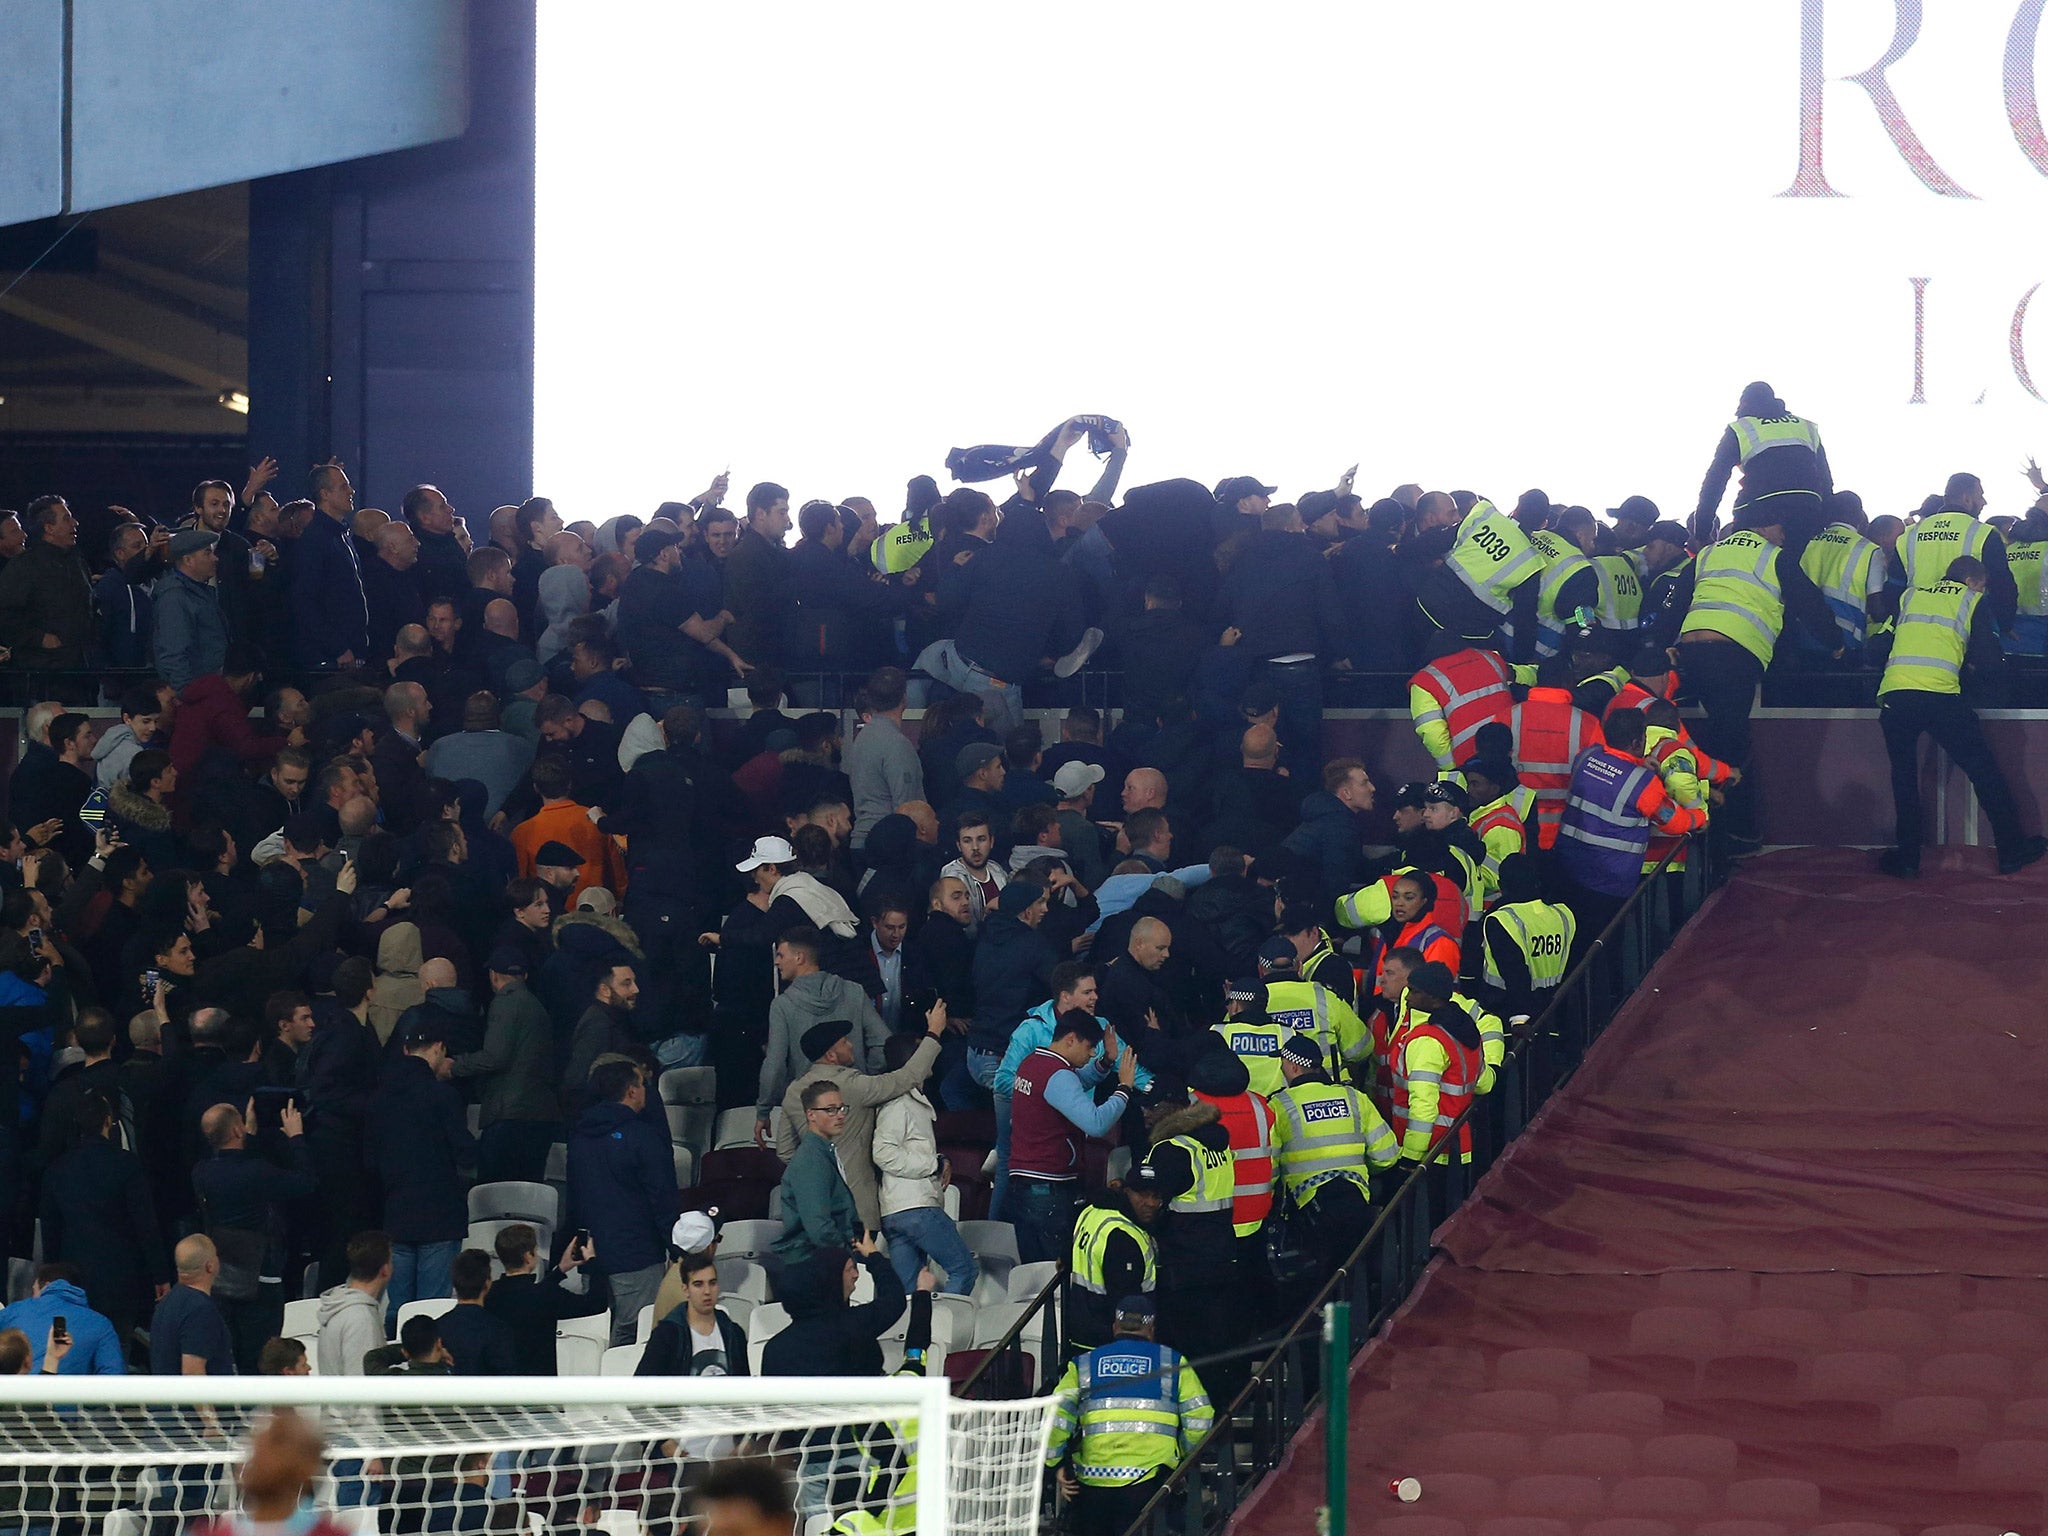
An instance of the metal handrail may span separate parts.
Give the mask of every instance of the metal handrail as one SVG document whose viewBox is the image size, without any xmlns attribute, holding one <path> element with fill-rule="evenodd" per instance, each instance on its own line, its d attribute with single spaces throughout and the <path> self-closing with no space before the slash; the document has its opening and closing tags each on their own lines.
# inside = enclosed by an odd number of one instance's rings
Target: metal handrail
<svg viewBox="0 0 2048 1536">
<path fill-rule="evenodd" d="M 1320 1390 L 1303 1391 L 1299 1380 L 1279 1381 L 1286 1363 L 1303 1344 L 1321 1340 L 1324 1305 L 1350 1289 L 1359 1277 L 1384 1281 L 1379 1305 L 1353 1334 L 1355 1351 L 1407 1297 L 1413 1279 L 1374 1273 L 1366 1266 L 1372 1254 L 1403 1234 L 1396 1227 L 1427 1199 L 1432 1168 L 1472 1166 L 1476 1184 L 1478 1166 L 1444 1162 L 1476 1115 L 1493 1115 L 1496 1093 L 1473 1098 L 1376 1215 L 1366 1234 L 1267 1353 L 1239 1392 L 1134 1518 L 1125 1536 L 1141 1536 L 1172 1500 L 1189 1497 L 1189 1481 L 1200 1476 L 1206 1455 L 1221 1446 L 1231 1452 L 1225 1487 L 1219 1490 L 1218 1513 L 1226 1518 L 1241 1493 L 1268 1475 L 1273 1466 L 1253 1466 L 1242 1491 L 1235 1485 L 1234 1420 L 1270 1392 L 1282 1392 L 1282 1406 L 1296 1408 L 1295 1425 L 1278 1438 L 1281 1450 L 1322 1394 Z M 1664 878 L 1681 852 L 1692 846 L 1701 854 L 1702 882 L 1709 890 L 1716 883 L 1705 838 L 1693 838 L 1674 847 L 1642 881 L 1561 982 L 1546 1008 L 1517 1032 L 1498 1070 L 1497 1085 L 1505 1083 L 1510 1068 L 1527 1062 L 1542 1041 L 1559 1036 L 1571 1010 L 1585 1001 L 1588 1011 L 1578 1021 L 1592 1037 L 1589 994 L 1600 966 L 1631 919 L 1648 920 L 1647 906 L 1665 892 Z M 1202 1530 L 1199 1484 L 1183 1529 L 1191 1535 Z M 1578 1063 L 1575 1058 L 1543 1090 L 1544 1099 L 1568 1078 Z M 1621 989 L 1620 997 L 1630 993 L 1640 974 Z M 1418 1277 L 1426 1262 L 1409 1266 Z"/>
<path fill-rule="evenodd" d="M 1033 1318 L 1044 1312 L 1046 1321 L 1041 1330 L 1038 1391 L 1041 1395 L 1050 1390 L 1056 1379 L 1046 1380 L 1052 1363 L 1061 1360 L 1059 1332 L 1060 1315 L 1055 1303 L 1069 1274 L 1068 1261 L 1062 1260 L 1056 1273 L 1027 1308 L 959 1386 L 955 1395 L 964 1398 L 977 1397 L 977 1388 L 987 1397 L 1014 1395 L 1005 1390 L 1014 1384 L 1001 1378 L 1023 1354 L 1022 1335 Z"/>
</svg>

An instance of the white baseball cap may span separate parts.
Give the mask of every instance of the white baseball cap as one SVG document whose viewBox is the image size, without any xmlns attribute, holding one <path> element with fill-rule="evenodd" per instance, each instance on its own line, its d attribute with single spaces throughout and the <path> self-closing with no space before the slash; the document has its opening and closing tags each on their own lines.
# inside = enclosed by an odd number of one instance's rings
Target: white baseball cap
<svg viewBox="0 0 2048 1536">
<path fill-rule="evenodd" d="M 785 838 L 769 836 L 756 839 L 748 858 L 738 863 L 735 867 L 739 872 L 750 872 L 765 864 L 781 864 L 795 862 L 794 850 Z"/>
<path fill-rule="evenodd" d="M 701 1253 L 713 1247 L 716 1241 L 716 1227 L 712 1218 L 715 1213 L 715 1207 L 712 1212 L 685 1212 L 676 1219 L 671 1234 L 671 1245 L 686 1253 Z"/>
<path fill-rule="evenodd" d="M 1063 764 L 1053 777 L 1053 786 L 1063 798 L 1074 798 L 1090 786 L 1101 782 L 1105 776 L 1105 768 L 1076 759 Z"/>
</svg>

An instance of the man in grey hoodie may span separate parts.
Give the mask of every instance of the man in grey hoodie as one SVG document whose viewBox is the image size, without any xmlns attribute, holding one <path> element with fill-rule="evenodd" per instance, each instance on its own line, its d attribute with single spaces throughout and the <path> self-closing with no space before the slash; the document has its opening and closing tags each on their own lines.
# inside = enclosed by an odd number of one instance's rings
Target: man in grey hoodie
<svg viewBox="0 0 2048 1536">
<path fill-rule="evenodd" d="M 819 1023 L 838 1020 L 849 1021 L 854 1065 L 866 1073 L 884 1071 L 883 1046 L 890 1032 L 865 991 L 855 983 L 820 970 L 818 958 L 819 936 L 814 928 L 794 928 L 779 936 L 773 954 L 780 989 L 769 1010 L 770 1034 L 759 1079 L 755 1140 L 763 1149 L 771 1146 L 771 1113 L 791 1083 L 804 1076 L 813 1066 L 802 1045 L 807 1032 Z"/>
<path fill-rule="evenodd" d="M 317 1368 L 321 1376 L 365 1375 L 364 1355 L 386 1344 L 384 1294 L 393 1272 L 391 1239 L 383 1231 L 365 1231 L 350 1239 L 347 1249 L 350 1279 L 321 1293 L 317 1345 Z"/>
</svg>

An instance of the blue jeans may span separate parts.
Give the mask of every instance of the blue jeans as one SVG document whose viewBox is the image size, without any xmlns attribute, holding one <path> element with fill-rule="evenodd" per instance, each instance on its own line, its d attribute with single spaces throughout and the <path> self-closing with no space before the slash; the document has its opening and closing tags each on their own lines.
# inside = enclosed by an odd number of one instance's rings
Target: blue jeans
<svg viewBox="0 0 2048 1536">
<path fill-rule="evenodd" d="M 700 1066 L 704 1064 L 710 1048 L 710 1034 L 679 1032 L 653 1044 L 652 1051 L 659 1064 L 665 1069 Z"/>
<path fill-rule="evenodd" d="M 449 1266 L 462 1245 L 458 1240 L 414 1244 L 394 1244 L 392 1251 L 393 1275 L 387 1289 L 387 1329 L 395 1332 L 399 1308 L 410 1301 L 452 1296 Z"/>
<path fill-rule="evenodd" d="M 993 1098 L 997 1127 L 996 1160 L 988 1216 L 988 1220 L 1002 1220 L 1005 1204 L 1010 1138 L 1010 1122 L 1011 1102 L 1009 1096 L 995 1091 L 994 1082 L 1003 1055 L 969 1048 L 966 1058 L 966 1072 L 974 1083 L 989 1090 Z"/>
<path fill-rule="evenodd" d="M 898 1212 L 882 1218 L 882 1230 L 888 1239 L 890 1261 L 907 1293 L 915 1288 L 920 1269 L 927 1258 L 945 1273 L 944 1291 L 965 1296 L 973 1292 L 978 1276 L 978 1264 L 951 1219 L 942 1208 L 925 1207 Z"/>
<path fill-rule="evenodd" d="M 1076 1181 L 1012 1177 L 1006 1204 L 1016 1231 L 1020 1263 L 1055 1261 L 1068 1257 L 1075 1217 Z"/>
<path fill-rule="evenodd" d="M 1024 722 L 1022 690 L 1020 683 L 1000 681 L 959 654 L 953 639 L 941 639 L 926 647 L 917 658 L 915 669 L 959 691 L 976 693 L 986 700 L 985 723 L 999 735 Z"/>
</svg>

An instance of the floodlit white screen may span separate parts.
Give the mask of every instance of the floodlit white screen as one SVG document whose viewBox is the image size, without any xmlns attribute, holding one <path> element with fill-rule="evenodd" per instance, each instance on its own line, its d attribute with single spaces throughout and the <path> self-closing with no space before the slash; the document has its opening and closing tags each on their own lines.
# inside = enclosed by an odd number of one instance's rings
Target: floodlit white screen
<svg viewBox="0 0 2048 1536">
<path fill-rule="evenodd" d="M 2047 435 L 2048 323 L 2019 305 L 2048 272 L 2048 152 L 2032 104 L 2037 1 L 1873 0 L 1596 0 L 1236 4 L 1021 0 L 934 4 L 637 4 L 542 0 L 539 31 L 537 484 L 572 519 L 651 510 L 731 467 L 734 491 L 770 478 L 801 499 L 865 494 L 892 517 L 911 474 L 937 475 L 953 445 L 1030 442 L 1075 411 L 1119 416 L 1135 440 L 1124 482 L 1255 473 L 1297 497 L 1357 462 L 1369 497 L 1406 480 L 1510 498 L 1529 485 L 1601 509 L 1638 492 L 1683 515 L 1743 383 L 1761 377 L 1822 428 L 1838 484 L 1861 491 L 1871 512 L 1907 510 L 1957 468 L 1983 474 L 1997 514 L 2032 500 L 2018 472 Z M 1081 452 L 1061 482 L 1085 490 L 1093 465 Z"/>
</svg>

